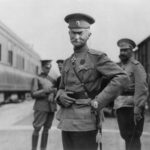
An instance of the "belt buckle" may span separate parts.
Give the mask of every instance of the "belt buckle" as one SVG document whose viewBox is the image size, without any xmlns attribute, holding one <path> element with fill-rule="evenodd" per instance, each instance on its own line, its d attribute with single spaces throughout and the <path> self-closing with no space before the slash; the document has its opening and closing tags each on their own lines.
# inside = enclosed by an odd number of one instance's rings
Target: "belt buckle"
<svg viewBox="0 0 150 150">
<path fill-rule="evenodd" d="M 87 98 L 88 98 L 88 95 L 86 91 L 85 93 L 84 93 Z"/>
</svg>

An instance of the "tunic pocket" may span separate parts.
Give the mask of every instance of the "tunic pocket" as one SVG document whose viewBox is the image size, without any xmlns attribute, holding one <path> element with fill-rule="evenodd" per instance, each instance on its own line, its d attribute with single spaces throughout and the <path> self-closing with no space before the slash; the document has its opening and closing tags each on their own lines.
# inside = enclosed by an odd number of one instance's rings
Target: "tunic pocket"
<svg viewBox="0 0 150 150">
<path fill-rule="evenodd" d="M 97 74 L 96 70 L 94 66 L 94 64 L 87 64 L 83 65 L 83 66 L 79 68 L 79 72 L 78 73 L 82 78 L 84 82 L 84 83 L 94 81 L 97 76 Z"/>
</svg>

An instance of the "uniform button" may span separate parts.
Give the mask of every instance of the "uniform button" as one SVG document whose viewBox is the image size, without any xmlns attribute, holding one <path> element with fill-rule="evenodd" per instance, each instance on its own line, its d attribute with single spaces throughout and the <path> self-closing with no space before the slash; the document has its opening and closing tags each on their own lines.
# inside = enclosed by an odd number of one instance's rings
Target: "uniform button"
<svg viewBox="0 0 150 150">
<path fill-rule="evenodd" d="M 85 96 L 88 97 L 88 95 L 85 91 Z"/>
</svg>

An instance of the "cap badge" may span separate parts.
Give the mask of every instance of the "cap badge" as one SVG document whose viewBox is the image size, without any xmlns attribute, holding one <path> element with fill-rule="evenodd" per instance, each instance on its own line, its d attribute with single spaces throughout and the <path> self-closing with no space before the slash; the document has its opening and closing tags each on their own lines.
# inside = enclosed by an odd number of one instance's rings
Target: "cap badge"
<svg viewBox="0 0 150 150">
<path fill-rule="evenodd" d="M 76 21 L 76 25 L 79 26 L 80 26 L 80 21 Z"/>
</svg>

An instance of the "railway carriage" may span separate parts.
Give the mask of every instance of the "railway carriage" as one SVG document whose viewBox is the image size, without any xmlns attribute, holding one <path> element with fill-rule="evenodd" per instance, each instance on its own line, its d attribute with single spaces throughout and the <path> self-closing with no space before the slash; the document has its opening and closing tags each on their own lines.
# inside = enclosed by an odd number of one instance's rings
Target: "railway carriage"
<svg viewBox="0 0 150 150">
<path fill-rule="evenodd" d="M 148 75 L 149 73 L 150 75 L 150 36 L 147 37 L 147 38 L 143 40 L 137 45 L 137 49 L 134 51 L 134 55 L 135 59 L 139 60 L 144 67 Z"/>
<path fill-rule="evenodd" d="M 146 108 L 149 109 L 149 113 L 150 111 L 150 36 L 148 36 L 148 37 L 141 41 L 137 46 L 137 48 L 134 52 L 134 58 L 141 62 L 141 63 L 144 67 L 146 71 L 147 75 L 147 79 L 149 91 L 149 94 L 147 102 Z"/>
<path fill-rule="evenodd" d="M 31 46 L 27 44 L 13 32 L 1 22 L 0 23 L 0 103 L 4 102 L 11 97 L 17 97 L 21 98 L 25 97 L 26 93 L 29 93 L 31 88 L 31 81 L 33 77 L 39 73 L 41 67 L 40 64 L 40 56 L 33 50 Z"/>
</svg>

